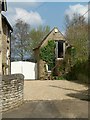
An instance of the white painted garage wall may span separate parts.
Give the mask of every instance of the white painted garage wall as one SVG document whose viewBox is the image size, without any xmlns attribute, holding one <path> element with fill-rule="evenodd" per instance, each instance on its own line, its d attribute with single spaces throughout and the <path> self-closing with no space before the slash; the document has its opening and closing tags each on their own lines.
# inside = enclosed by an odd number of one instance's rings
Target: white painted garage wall
<svg viewBox="0 0 90 120">
<path fill-rule="evenodd" d="M 37 64 L 32 62 L 21 61 L 17 61 L 15 62 L 11 62 L 11 74 L 15 74 L 19 73 L 23 74 L 25 78 L 23 79 L 30 79 L 34 80 L 37 79 Z"/>
</svg>

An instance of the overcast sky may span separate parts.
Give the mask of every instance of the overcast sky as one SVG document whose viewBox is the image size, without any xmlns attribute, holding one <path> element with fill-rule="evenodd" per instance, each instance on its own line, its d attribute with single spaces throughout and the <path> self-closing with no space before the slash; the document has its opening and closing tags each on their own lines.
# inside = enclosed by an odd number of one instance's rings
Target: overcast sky
<svg viewBox="0 0 90 120">
<path fill-rule="evenodd" d="M 77 13 L 81 15 L 83 15 L 88 9 L 88 2 L 8 2 L 8 11 L 5 13 L 4 13 L 7 17 L 9 21 L 12 25 L 14 25 L 16 20 L 19 19 L 20 19 L 26 22 L 32 26 L 32 27 L 36 27 L 40 25 L 49 25 L 51 29 L 56 26 L 57 27 L 58 27 L 61 32 L 64 33 L 65 29 L 65 25 L 64 24 L 65 20 L 64 19 L 66 14 L 68 14 L 71 20 L 72 18 L 73 13 Z M 88 15 L 89 14 L 85 15 L 86 20 L 88 19 Z"/>
</svg>

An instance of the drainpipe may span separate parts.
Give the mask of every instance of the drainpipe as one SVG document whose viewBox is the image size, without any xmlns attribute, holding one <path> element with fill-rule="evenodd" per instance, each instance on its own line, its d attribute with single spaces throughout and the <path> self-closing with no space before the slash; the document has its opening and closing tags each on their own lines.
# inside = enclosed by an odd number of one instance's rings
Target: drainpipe
<svg viewBox="0 0 90 120">
<path fill-rule="evenodd" d="M 10 31 L 10 75 L 11 73 L 11 37 L 12 31 Z"/>
</svg>

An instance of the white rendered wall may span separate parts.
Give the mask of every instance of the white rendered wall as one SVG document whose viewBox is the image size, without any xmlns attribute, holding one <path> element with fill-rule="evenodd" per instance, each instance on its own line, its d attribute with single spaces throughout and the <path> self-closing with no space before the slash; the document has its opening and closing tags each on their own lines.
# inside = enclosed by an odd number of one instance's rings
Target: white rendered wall
<svg viewBox="0 0 90 120">
<path fill-rule="evenodd" d="M 18 61 L 16 62 L 11 62 L 11 74 L 15 74 L 19 73 L 23 74 L 25 78 L 23 79 L 37 79 L 37 64 L 32 62 L 28 62 L 24 61 L 26 62 L 22 61 Z"/>
</svg>

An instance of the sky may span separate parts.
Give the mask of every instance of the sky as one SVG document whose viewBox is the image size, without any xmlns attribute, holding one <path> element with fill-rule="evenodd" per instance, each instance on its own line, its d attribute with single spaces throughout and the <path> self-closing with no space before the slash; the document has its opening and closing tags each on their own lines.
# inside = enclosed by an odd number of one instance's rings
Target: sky
<svg viewBox="0 0 90 120">
<path fill-rule="evenodd" d="M 40 25 L 46 26 L 44 25 L 46 25 L 50 26 L 51 30 L 53 27 L 58 27 L 60 31 L 64 34 L 65 32 L 65 15 L 69 15 L 70 20 L 72 19 L 73 13 L 77 13 L 81 15 L 83 15 L 88 9 L 88 2 L 83 2 L 85 1 L 81 2 L 10 2 L 9 0 L 8 5 L 8 9 L 6 13 L 3 12 L 9 21 L 12 26 L 14 25 L 17 19 L 23 20 L 24 21 L 28 23 L 32 27 L 36 28 Z M 86 20 L 88 20 L 88 14 L 85 15 Z"/>
</svg>

